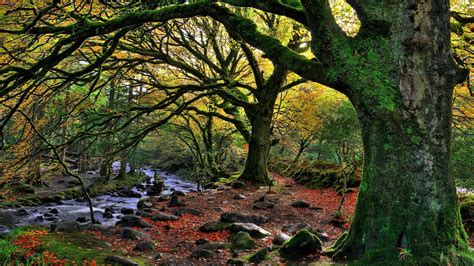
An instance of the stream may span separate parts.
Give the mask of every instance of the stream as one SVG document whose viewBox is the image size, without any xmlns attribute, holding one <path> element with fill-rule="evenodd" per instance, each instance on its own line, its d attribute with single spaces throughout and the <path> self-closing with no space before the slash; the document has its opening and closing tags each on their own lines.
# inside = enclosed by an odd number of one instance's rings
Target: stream
<svg viewBox="0 0 474 266">
<path fill-rule="evenodd" d="M 30 225 L 47 225 L 60 221 L 75 221 L 80 217 L 90 218 L 88 203 L 81 198 L 78 199 L 64 200 L 58 203 L 43 204 L 38 206 L 25 207 L 2 209 L 0 211 L 0 236 L 7 233 L 12 229 L 16 227 Z M 120 211 L 124 208 L 136 209 L 140 198 L 119 196 L 117 191 L 96 196 L 91 198 L 96 219 L 103 225 L 108 226 L 112 226 L 123 216 Z M 144 182 L 140 185 L 132 188 L 131 191 L 140 193 L 141 198 L 145 198 L 148 189 L 152 186 L 155 173 L 158 173 L 164 181 L 165 187 L 161 194 L 163 195 L 170 194 L 175 190 L 186 192 L 196 191 L 197 188 L 195 184 L 184 180 L 172 173 L 155 169 L 145 167 L 140 170 L 150 178 L 151 182 Z M 104 219 L 103 214 L 107 208 L 113 210 L 113 217 Z M 116 172 L 120 166 L 120 162 L 114 162 L 112 167 Z"/>
</svg>

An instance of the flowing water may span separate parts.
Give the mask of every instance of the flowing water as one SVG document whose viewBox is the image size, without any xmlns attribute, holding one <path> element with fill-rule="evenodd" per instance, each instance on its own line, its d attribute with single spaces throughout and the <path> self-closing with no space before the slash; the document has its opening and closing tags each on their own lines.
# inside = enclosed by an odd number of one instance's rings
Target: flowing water
<svg viewBox="0 0 474 266">
<path fill-rule="evenodd" d="M 0 209 L 0 235 L 6 233 L 15 227 L 29 225 L 48 225 L 54 222 L 61 221 L 75 221 L 80 217 L 90 218 L 89 209 L 86 201 L 79 197 L 78 199 L 64 200 L 58 203 L 45 204 L 31 207 Z M 108 226 L 112 226 L 120 219 L 121 215 L 120 210 L 123 208 L 128 208 L 135 209 L 140 198 L 119 196 L 117 192 L 91 197 L 93 204 L 96 219 L 102 224 Z M 145 182 L 138 186 L 130 189 L 141 194 L 142 198 L 146 197 L 146 191 L 152 186 L 155 173 L 158 173 L 165 182 L 165 188 L 161 195 L 171 194 L 173 190 L 188 192 L 196 191 L 197 187 L 194 183 L 188 182 L 171 173 L 155 169 L 145 168 L 140 169 L 142 172 L 151 178 L 151 182 Z M 114 213 L 112 218 L 104 218 L 103 214 L 106 208 L 114 209 Z M 120 162 L 115 162 L 113 165 L 114 171 L 120 167 Z"/>
</svg>

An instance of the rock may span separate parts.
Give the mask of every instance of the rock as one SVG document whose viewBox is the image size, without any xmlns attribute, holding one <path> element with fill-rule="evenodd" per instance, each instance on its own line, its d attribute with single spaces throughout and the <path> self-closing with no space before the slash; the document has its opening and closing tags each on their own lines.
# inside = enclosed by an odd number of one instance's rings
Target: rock
<svg viewBox="0 0 474 266">
<path fill-rule="evenodd" d="M 301 200 L 296 200 L 298 201 L 294 201 L 291 205 L 292 207 L 299 208 L 309 208 L 310 206 L 310 204 L 305 201 Z"/>
<path fill-rule="evenodd" d="M 229 258 L 226 262 L 226 265 L 234 265 L 241 266 L 245 265 L 245 262 L 243 260 L 230 258 L 230 260 Z"/>
<path fill-rule="evenodd" d="M 35 218 L 36 223 L 37 222 L 43 222 L 44 221 L 44 217 L 41 215 L 37 216 Z"/>
<path fill-rule="evenodd" d="M 171 197 L 168 195 L 162 195 L 158 197 L 158 202 L 160 202 L 169 201 Z"/>
<path fill-rule="evenodd" d="M 289 240 L 282 245 L 280 249 L 280 254 L 283 258 L 292 259 L 298 259 L 310 254 L 321 251 L 322 247 L 321 241 L 316 236 L 305 229 L 300 231 Z"/>
<path fill-rule="evenodd" d="M 83 224 L 85 225 L 80 225 L 81 230 L 98 231 L 104 232 L 109 230 L 110 228 L 110 227 L 99 224 Z"/>
<path fill-rule="evenodd" d="M 146 234 L 142 232 L 131 228 L 125 227 L 123 228 L 121 228 L 119 232 L 121 238 L 123 239 L 138 240 L 149 239 L 150 237 Z"/>
<path fill-rule="evenodd" d="M 58 214 L 59 213 L 58 209 L 54 208 L 50 210 L 50 213 L 54 214 Z"/>
<path fill-rule="evenodd" d="M 177 190 L 173 192 L 172 195 L 181 196 L 186 196 L 186 193 L 182 191 Z"/>
<path fill-rule="evenodd" d="M 114 207 L 106 207 L 104 210 L 104 212 L 108 212 L 112 214 L 115 212 L 113 208 Z"/>
<path fill-rule="evenodd" d="M 282 227 L 282 231 L 286 232 L 290 235 L 294 235 L 295 234 L 299 231 L 303 229 L 307 229 L 311 231 L 312 231 L 312 229 L 308 224 L 302 223 L 295 223 L 297 224 L 286 225 Z"/>
<path fill-rule="evenodd" d="M 143 220 L 141 217 L 133 215 L 128 215 L 123 217 L 122 218 L 118 223 L 120 226 L 125 227 L 133 227 L 150 228 L 153 226 L 149 224 L 144 221 Z"/>
<path fill-rule="evenodd" d="M 264 248 L 258 251 L 254 254 L 250 256 L 248 261 L 252 263 L 254 263 L 258 264 L 265 260 L 267 257 L 269 253 L 269 252 L 268 248 Z"/>
<path fill-rule="evenodd" d="M 204 185 L 204 189 L 217 189 L 218 187 L 218 185 L 214 182 L 210 182 Z"/>
<path fill-rule="evenodd" d="M 238 231 L 232 238 L 232 245 L 233 249 L 252 249 L 256 247 L 257 245 L 255 241 L 252 238 L 249 233 L 241 231 Z"/>
<path fill-rule="evenodd" d="M 245 183 L 241 181 L 235 181 L 231 183 L 231 187 L 235 189 L 241 189 L 246 187 L 247 186 L 246 183 Z"/>
<path fill-rule="evenodd" d="M 224 242 L 215 242 L 213 243 L 209 243 L 203 244 L 200 248 L 208 250 L 218 250 L 227 249 L 232 247 L 232 244 Z"/>
<path fill-rule="evenodd" d="M 134 214 L 134 210 L 130 208 L 123 208 L 119 211 L 123 214 L 126 215 L 130 215 Z"/>
<path fill-rule="evenodd" d="M 114 255 L 110 255 L 105 258 L 105 263 L 108 264 L 120 266 L 138 266 L 139 264 L 130 259 L 119 256 Z"/>
<path fill-rule="evenodd" d="M 82 223 L 86 223 L 87 222 L 87 218 L 85 217 L 78 217 L 76 220 L 77 222 Z"/>
<path fill-rule="evenodd" d="M 242 200 L 247 198 L 243 195 L 241 194 L 237 194 L 233 196 L 233 199 L 236 200 Z"/>
<path fill-rule="evenodd" d="M 179 217 L 174 215 L 168 214 L 161 212 L 155 213 L 157 214 L 152 215 L 151 220 L 156 221 L 171 221 L 178 220 L 179 218 Z"/>
<path fill-rule="evenodd" d="M 62 222 L 55 223 L 50 225 L 50 228 L 51 232 L 76 232 L 80 230 L 80 227 L 78 222 L 66 221 L 60 221 Z"/>
<path fill-rule="evenodd" d="M 256 209 L 266 209 L 273 208 L 275 204 L 271 202 L 263 201 L 259 202 L 255 202 L 253 205 L 253 208 Z"/>
<path fill-rule="evenodd" d="M 17 215 L 22 216 L 29 214 L 27 213 L 29 212 L 25 209 L 20 209 L 17 211 Z"/>
<path fill-rule="evenodd" d="M 277 234 L 274 238 L 272 242 L 273 242 L 273 244 L 277 245 L 281 245 L 286 241 L 291 238 L 290 237 L 290 236 L 286 234 L 282 233 L 278 233 L 280 234 Z"/>
<path fill-rule="evenodd" d="M 211 221 L 201 226 L 199 229 L 202 232 L 212 232 L 223 231 L 229 229 L 232 224 L 231 223 L 227 223 L 221 222 Z"/>
<path fill-rule="evenodd" d="M 44 216 L 45 217 L 53 217 L 53 214 L 49 213 L 45 213 Z"/>
<path fill-rule="evenodd" d="M 194 243 L 197 245 L 203 245 L 209 243 L 209 241 L 207 239 L 201 238 L 199 239 Z"/>
<path fill-rule="evenodd" d="M 223 222 L 236 223 L 234 222 L 243 223 L 253 223 L 259 225 L 260 225 L 269 221 L 267 217 L 259 215 L 246 215 L 234 212 L 226 212 L 221 214 L 221 221 Z"/>
<path fill-rule="evenodd" d="M 336 227 L 342 228 L 345 223 L 345 221 L 343 219 L 335 217 L 335 218 L 332 219 L 329 223 Z"/>
<path fill-rule="evenodd" d="M 252 223 L 233 223 L 230 228 L 231 232 L 236 232 L 243 231 L 248 233 L 253 237 L 259 238 L 263 238 L 269 236 L 270 234 L 271 233 L 258 226 Z"/>
<path fill-rule="evenodd" d="M 154 242 L 150 241 L 141 241 L 136 244 L 134 248 L 135 251 L 142 251 L 140 252 L 147 251 L 153 251 L 155 249 L 155 245 Z"/>
<path fill-rule="evenodd" d="M 109 212 L 105 212 L 102 214 L 103 218 L 108 219 L 109 219 L 113 218 L 113 214 Z"/>
<path fill-rule="evenodd" d="M 135 215 L 145 218 L 149 218 L 153 216 L 148 212 L 141 210 L 137 210 L 135 214 Z"/>
<path fill-rule="evenodd" d="M 194 251 L 193 252 L 191 255 L 192 258 L 212 258 L 217 256 L 218 255 L 214 252 L 209 250 L 199 248 Z"/>
<path fill-rule="evenodd" d="M 212 209 L 215 211 L 218 212 L 222 212 L 225 210 L 221 207 L 217 207 Z"/>
<path fill-rule="evenodd" d="M 174 214 L 178 216 L 182 216 L 184 214 L 189 214 L 195 216 L 202 216 L 203 214 L 204 213 L 199 210 L 190 208 L 177 208 L 179 209 L 175 210 Z"/>
<path fill-rule="evenodd" d="M 146 199 L 140 199 L 138 203 L 137 204 L 137 209 L 142 210 L 142 209 L 151 208 L 153 207 L 153 205 L 149 198 L 144 198 Z"/>
<path fill-rule="evenodd" d="M 118 194 L 119 196 L 124 197 L 140 198 L 143 196 L 140 193 L 132 190 L 121 190 L 123 191 L 119 191 Z"/>
<path fill-rule="evenodd" d="M 173 195 L 171 198 L 169 203 L 168 204 L 169 207 L 175 207 L 186 206 L 186 202 L 185 204 L 182 200 L 179 199 L 177 195 Z"/>
</svg>

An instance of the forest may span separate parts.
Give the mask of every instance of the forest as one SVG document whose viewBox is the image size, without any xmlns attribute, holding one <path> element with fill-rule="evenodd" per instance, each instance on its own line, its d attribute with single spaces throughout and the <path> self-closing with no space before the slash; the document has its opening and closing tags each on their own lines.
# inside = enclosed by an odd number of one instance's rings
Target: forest
<svg viewBox="0 0 474 266">
<path fill-rule="evenodd" d="M 0 0 L 0 265 L 248 265 L 474 265 L 474 6 L 470 0 L 403 0 L 397 1 L 353 0 Z"/>
</svg>

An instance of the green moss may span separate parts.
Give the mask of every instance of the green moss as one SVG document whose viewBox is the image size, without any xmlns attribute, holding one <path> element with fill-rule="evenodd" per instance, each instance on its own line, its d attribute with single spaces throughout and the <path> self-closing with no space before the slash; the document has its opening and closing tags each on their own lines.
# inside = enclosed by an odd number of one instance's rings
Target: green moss
<svg viewBox="0 0 474 266">
<path fill-rule="evenodd" d="M 255 242 L 247 232 L 244 232 L 240 231 L 234 235 L 232 239 L 232 243 L 233 249 L 252 249 L 256 247 L 257 246 Z"/>
<path fill-rule="evenodd" d="M 281 247 L 279 251 L 281 256 L 285 258 L 292 259 L 297 259 L 316 252 L 321 251 L 322 247 L 322 242 L 318 237 L 307 230 L 303 229 L 294 236 L 285 242 Z"/>
</svg>

